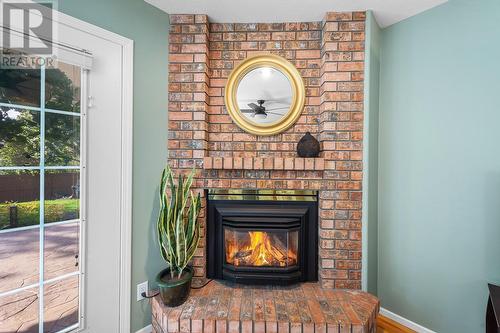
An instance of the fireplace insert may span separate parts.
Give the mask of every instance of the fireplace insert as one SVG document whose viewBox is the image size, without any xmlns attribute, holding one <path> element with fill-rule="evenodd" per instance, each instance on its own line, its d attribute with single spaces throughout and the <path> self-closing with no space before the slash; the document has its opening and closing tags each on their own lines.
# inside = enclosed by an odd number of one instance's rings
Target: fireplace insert
<svg viewBox="0 0 500 333">
<path fill-rule="evenodd" d="M 318 222 L 317 191 L 239 190 L 208 190 L 207 195 L 207 238 L 206 251 L 207 277 L 251 284 L 288 284 L 305 281 L 317 281 L 318 234 Z"/>
</svg>

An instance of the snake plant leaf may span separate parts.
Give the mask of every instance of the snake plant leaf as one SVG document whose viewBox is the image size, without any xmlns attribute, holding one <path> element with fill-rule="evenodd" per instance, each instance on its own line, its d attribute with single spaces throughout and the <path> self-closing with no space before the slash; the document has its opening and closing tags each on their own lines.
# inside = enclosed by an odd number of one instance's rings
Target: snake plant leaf
<svg viewBox="0 0 500 333">
<path fill-rule="evenodd" d="M 162 256 L 168 263 L 171 259 L 170 252 L 166 246 L 168 246 L 168 236 L 165 231 L 165 223 L 168 218 L 168 202 L 166 199 L 166 184 L 168 176 L 171 171 L 168 167 L 163 171 L 159 190 L 160 202 L 160 213 L 158 227 L 158 236 L 161 241 L 160 242 L 161 245 L 160 248 Z"/>
<path fill-rule="evenodd" d="M 175 272 L 180 277 L 184 269 L 189 263 L 193 257 L 201 237 L 201 228 L 198 220 L 201 209 L 201 198 L 199 193 L 196 197 L 191 189 L 193 183 L 195 174 L 194 170 L 186 177 L 180 174 L 175 182 L 172 170 L 167 166 L 162 173 L 159 189 L 160 211 L 158 216 L 157 231 L 158 240 L 162 257 L 169 266 L 173 277 Z"/>
<path fill-rule="evenodd" d="M 188 176 L 186 179 L 184 185 L 183 183 L 184 190 L 183 192 L 184 200 L 188 200 L 187 199 L 191 191 L 191 187 L 193 182 L 194 173 L 194 169 Z"/>
<path fill-rule="evenodd" d="M 162 230 L 162 223 L 157 223 L 157 233 L 158 241 L 160 245 L 160 253 L 162 257 L 165 261 L 168 261 L 168 255 L 164 248 L 161 244 L 162 244 L 162 240 L 164 237 Z M 159 220 L 163 220 L 164 217 L 163 216 L 164 214 L 161 210 Z"/>
<path fill-rule="evenodd" d="M 200 225 L 197 221 L 201 207 L 201 199 L 199 193 L 196 198 L 191 191 L 191 204 L 189 212 L 189 216 L 190 228 L 193 232 L 193 235 L 191 245 L 188 250 L 188 257 L 190 261 L 195 253 L 197 246 L 199 242 L 201 230 Z"/>
<path fill-rule="evenodd" d="M 191 206 L 190 206 L 188 218 L 192 223 L 188 224 L 188 234 L 192 236 L 193 238 L 195 231 L 196 233 L 196 228 L 197 224 L 194 222 L 196 221 L 198 217 L 198 213 L 201 209 L 201 200 L 199 192 L 196 197 L 192 191 L 191 193 Z"/>
<path fill-rule="evenodd" d="M 174 208 L 175 206 L 174 202 L 176 193 L 175 190 L 175 186 L 173 180 L 173 175 L 171 169 L 167 166 L 166 178 L 165 187 L 162 191 L 165 199 L 164 200 L 166 203 L 166 218 L 163 224 L 163 229 L 165 232 L 165 236 L 163 244 L 163 247 L 165 247 L 168 254 L 168 258 L 167 262 L 170 267 L 175 267 L 174 263 L 176 262 L 175 252 L 174 249 L 173 244 L 175 244 L 175 239 L 173 238 L 174 232 L 171 221 L 174 218 L 175 214 Z M 170 185 L 172 196 L 172 200 L 169 200 L 167 193 L 167 183 L 169 187 Z"/>
<path fill-rule="evenodd" d="M 165 210 L 164 209 L 164 195 L 163 191 L 165 190 L 164 182 L 165 183 L 167 169 L 164 169 L 162 173 L 161 180 L 160 179 L 159 193 L 160 209 L 159 216 L 157 226 L 157 233 L 158 241 L 160 245 L 160 249 L 163 259 L 167 261 L 168 256 L 163 247 L 162 245 L 161 247 L 163 235 L 162 234 L 162 227 L 164 219 Z"/>
<path fill-rule="evenodd" d="M 186 235 L 190 242 L 193 238 L 195 232 L 194 228 L 195 224 L 193 223 L 194 213 L 195 213 L 194 208 L 195 201 L 193 199 L 193 193 L 191 193 L 191 204 L 188 211 L 188 214 L 186 226 Z"/>
</svg>

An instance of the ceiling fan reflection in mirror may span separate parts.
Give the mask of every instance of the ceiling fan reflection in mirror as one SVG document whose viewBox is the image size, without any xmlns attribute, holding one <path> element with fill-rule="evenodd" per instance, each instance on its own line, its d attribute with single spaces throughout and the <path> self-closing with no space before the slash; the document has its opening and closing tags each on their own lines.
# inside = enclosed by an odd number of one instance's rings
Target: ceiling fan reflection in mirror
<svg viewBox="0 0 500 333">
<path fill-rule="evenodd" d="M 246 104 L 251 108 L 249 109 L 242 109 L 241 112 L 244 113 L 250 114 L 251 118 L 263 119 L 267 118 L 268 114 L 272 114 L 276 115 L 281 116 L 285 113 L 281 112 L 274 112 L 272 111 L 284 110 L 288 110 L 290 106 L 267 109 L 264 105 L 265 101 L 267 100 L 260 99 L 258 100 L 257 101 L 258 105 L 254 103 L 252 103 Z"/>
</svg>

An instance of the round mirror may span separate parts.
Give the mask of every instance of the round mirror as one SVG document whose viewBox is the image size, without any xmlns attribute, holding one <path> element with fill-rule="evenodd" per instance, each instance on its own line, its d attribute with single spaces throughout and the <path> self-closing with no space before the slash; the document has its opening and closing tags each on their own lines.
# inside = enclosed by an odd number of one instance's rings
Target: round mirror
<svg viewBox="0 0 500 333">
<path fill-rule="evenodd" d="M 228 80 L 225 97 L 228 111 L 235 123 L 244 130 L 251 133 L 261 135 L 270 135 L 280 133 L 294 124 L 300 115 L 305 102 L 305 89 L 300 74 L 294 66 L 283 58 L 277 56 L 265 55 L 247 59 L 232 72 Z"/>
</svg>

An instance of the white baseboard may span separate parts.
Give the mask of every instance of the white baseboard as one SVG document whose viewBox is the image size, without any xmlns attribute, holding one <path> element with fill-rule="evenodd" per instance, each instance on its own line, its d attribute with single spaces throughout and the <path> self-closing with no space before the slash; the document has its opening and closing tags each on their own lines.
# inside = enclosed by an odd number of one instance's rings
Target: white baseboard
<svg viewBox="0 0 500 333">
<path fill-rule="evenodd" d="M 152 326 L 151 324 L 149 325 L 145 327 L 144 327 L 136 332 L 137 333 L 151 333 L 152 331 Z"/>
<path fill-rule="evenodd" d="M 384 316 L 399 323 L 419 333 L 437 333 L 425 327 L 424 327 L 409 320 L 386 309 L 385 308 L 381 308 L 379 313 Z"/>
</svg>

